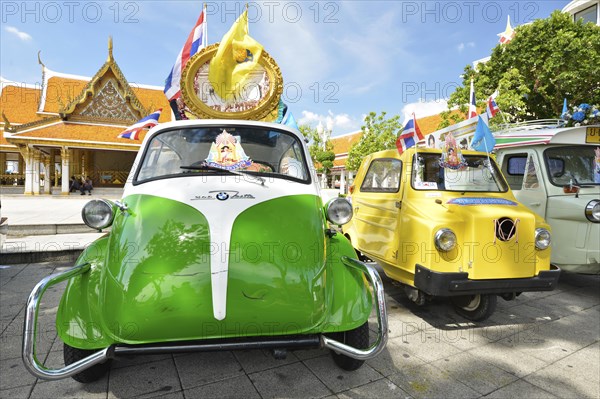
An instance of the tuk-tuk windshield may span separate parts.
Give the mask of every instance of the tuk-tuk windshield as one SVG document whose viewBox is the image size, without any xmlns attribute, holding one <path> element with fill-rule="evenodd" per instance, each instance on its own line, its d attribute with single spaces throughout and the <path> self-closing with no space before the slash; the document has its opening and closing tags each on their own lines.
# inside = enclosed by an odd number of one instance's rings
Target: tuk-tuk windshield
<svg viewBox="0 0 600 399">
<path fill-rule="evenodd" d="M 596 185 L 600 184 L 600 146 L 580 145 L 575 146 L 568 146 L 552 147 L 545 150 L 544 156 L 549 178 L 552 184 L 559 186 L 563 186 L 571 184 L 578 185 Z"/>
<path fill-rule="evenodd" d="M 141 164 L 135 176 L 134 184 L 153 179 L 199 174 L 236 174 L 245 173 L 308 182 L 309 178 L 308 168 L 299 139 L 287 132 L 252 126 L 229 126 L 225 127 L 186 127 L 160 132 L 148 142 L 141 160 Z"/>
<path fill-rule="evenodd" d="M 415 157 L 412 179 L 412 187 L 417 190 L 427 190 L 473 192 L 506 192 L 508 188 L 507 184 L 500 172 L 494 160 L 485 155 L 464 155 L 464 162 L 456 168 L 448 167 L 443 161 L 440 153 L 418 153 Z"/>
</svg>

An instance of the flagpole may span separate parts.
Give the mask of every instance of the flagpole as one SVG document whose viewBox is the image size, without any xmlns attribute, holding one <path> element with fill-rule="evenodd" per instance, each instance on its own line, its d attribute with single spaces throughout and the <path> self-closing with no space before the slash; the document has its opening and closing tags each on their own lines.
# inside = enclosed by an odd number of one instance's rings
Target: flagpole
<svg viewBox="0 0 600 399">
<path fill-rule="evenodd" d="M 207 33 L 208 35 L 207 26 L 207 4 L 205 1 L 203 4 L 204 21 L 203 34 L 203 48 L 207 46 L 208 42 L 208 40 Z"/>
</svg>

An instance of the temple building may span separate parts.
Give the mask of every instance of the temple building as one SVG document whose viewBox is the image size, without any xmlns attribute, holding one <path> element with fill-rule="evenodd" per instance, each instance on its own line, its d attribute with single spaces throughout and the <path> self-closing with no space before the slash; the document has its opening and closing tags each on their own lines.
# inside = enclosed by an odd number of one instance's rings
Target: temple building
<svg viewBox="0 0 600 399">
<path fill-rule="evenodd" d="M 24 194 L 31 195 L 59 193 L 69 195 L 70 176 L 91 178 L 95 187 L 123 187 L 145 133 L 137 141 L 117 137 L 126 128 L 159 108 L 163 109 L 159 122 L 171 121 L 171 110 L 163 91 L 163 87 L 132 84 L 128 82 L 113 57 L 112 40 L 109 39 L 108 58 L 95 75 L 91 78 L 52 71 L 38 58 L 42 72 L 41 85 L 32 85 L 4 80 L 0 81 L 0 167 L 0 186 L 22 186 Z"/>
</svg>

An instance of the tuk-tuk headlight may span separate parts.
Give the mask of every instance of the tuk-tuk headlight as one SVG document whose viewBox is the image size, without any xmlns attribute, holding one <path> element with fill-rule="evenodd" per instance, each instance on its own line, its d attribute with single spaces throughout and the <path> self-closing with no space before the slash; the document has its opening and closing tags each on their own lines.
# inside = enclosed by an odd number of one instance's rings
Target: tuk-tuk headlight
<svg viewBox="0 0 600 399">
<path fill-rule="evenodd" d="M 551 242 L 551 237 L 550 233 L 547 229 L 543 228 L 536 228 L 535 233 L 535 247 L 541 250 L 547 249 L 550 246 Z"/>
<path fill-rule="evenodd" d="M 434 241 L 436 248 L 440 251 L 446 252 L 452 250 L 455 246 L 457 241 L 455 233 L 450 229 L 444 228 L 439 230 L 435 234 Z"/>
<path fill-rule="evenodd" d="M 113 204 L 106 200 L 100 199 L 102 200 L 92 200 L 85 205 L 82 210 L 82 219 L 86 225 L 94 229 L 100 230 L 110 226 L 112 224 L 114 216 Z"/>
<path fill-rule="evenodd" d="M 326 203 L 326 216 L 328 221 L 334 224 L 339 225 L 343 225 L 349 222 L 353 215 L 352 205 L 344 198 L 335 198 Z"/>
<path fill-rule="evenodd" d="M 596 223 L 600 223 L 600 200 L 596 199 L 594 199 L 587 204 L 585 210 L 585 214 L 586 218 L 592 222 Z"/>
</svg>

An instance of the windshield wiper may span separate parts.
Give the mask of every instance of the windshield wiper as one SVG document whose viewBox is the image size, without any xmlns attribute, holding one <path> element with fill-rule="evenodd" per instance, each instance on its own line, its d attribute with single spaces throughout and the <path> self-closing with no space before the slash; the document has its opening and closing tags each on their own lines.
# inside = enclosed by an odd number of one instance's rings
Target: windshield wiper
<svg viewBox="0 0 600 399">
<path fill-rule="evenodd" d="M 190 170 L 204 170 L 221 171 L 229 173 L 235 175 L 244 177 L 249 176 L 253 178 L 258 181 L 251 181 L 257 183 L 264 186 L 265 180 L 263 177 L 254 175 L 249 173 L 245 171 L 234 170 L 230 170 L 223 168 L 211 165 L 204 163 L 201 164 L 196 166 L 194 165 L 184 166 L 180 166 L 181 169 Z"/>
</svg>

